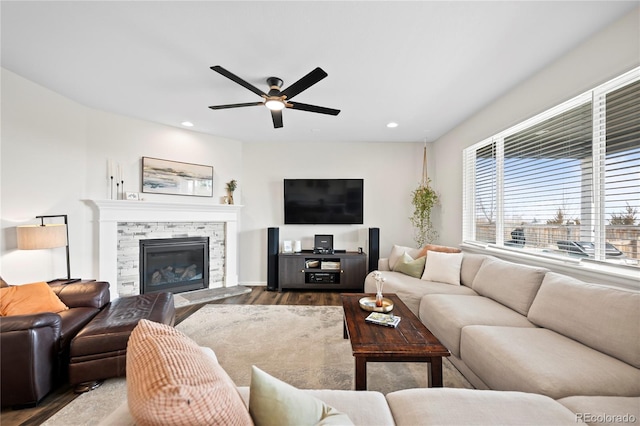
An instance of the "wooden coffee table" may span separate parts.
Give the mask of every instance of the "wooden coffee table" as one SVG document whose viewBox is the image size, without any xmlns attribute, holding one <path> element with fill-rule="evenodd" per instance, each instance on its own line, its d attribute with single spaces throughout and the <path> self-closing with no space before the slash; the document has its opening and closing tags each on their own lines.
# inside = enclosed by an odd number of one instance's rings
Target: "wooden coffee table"
<svg viewBox="0 0 640 426">
<path fill-rule="evenodd" d="M 349 338 L 355 360 L 355 390 L 367 390 L 367 362 L 426 362 L 430 364 L 429 387 L 442 387 L 442 358 L 451 354 L 395 294 L 384 294 L 385 298 L 392 300 L 394 305 L 393 314 L 402 318 L 397 328 L 388 327 L 367 323 L 364 319 L 371 313 L 359 307 L 359 301 L 362 297 L 374 295 L 359 293 L 343 293 L 341 297 L 344 310 L 344 339 Z"/>
</svg>

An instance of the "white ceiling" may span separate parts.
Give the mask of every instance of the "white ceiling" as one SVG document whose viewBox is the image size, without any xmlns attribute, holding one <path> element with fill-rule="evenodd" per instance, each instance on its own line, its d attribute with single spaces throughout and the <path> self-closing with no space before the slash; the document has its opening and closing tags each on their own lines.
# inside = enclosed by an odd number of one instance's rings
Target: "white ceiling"
<svg viewBox="0 0 640 426">
<path fill-rule="evenodd" d="M 193 130 L 244 141 L 387 141 L 414 142 L 435 140 L 478 110 L 635 7 L 639 1 L 499 1 L 495 2 L 431 1 L 259 1 L 255 2 L 237 1 L 67 1 L 21 2 L 1 1 L 1 66 L 89 107 L 178 127 L 185 119 L 194 123 Z M 329 76 L 296 97 L 295 101 L 342 110 L 338 117 L 293 110 L 284 110 L 284 128 L 274 130 L 269 112 L 262 106 L 213 111 L 208 105 L 260 101 L 257 95 L 210 70 L 209 66 L 220 65 L 266 92 L 266 77 L 277 76 L 288 86 L 319 65 Z M 390 120 L 400 123 L 396 129 L 385 128 Z"/>
</svg>

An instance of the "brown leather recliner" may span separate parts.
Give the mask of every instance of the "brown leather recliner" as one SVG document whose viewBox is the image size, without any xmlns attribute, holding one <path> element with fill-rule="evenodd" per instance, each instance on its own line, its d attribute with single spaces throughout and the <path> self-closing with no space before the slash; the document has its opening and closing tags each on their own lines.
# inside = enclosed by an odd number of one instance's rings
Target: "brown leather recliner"
<svg viewBox="0 0 640 426">
<path fill-rule="evenodd" d="M 69 361 L 69 349 L 71 340 L 110 300 L 109 282 L 90 282 L 50 286 L 69 309 L 58 313 L 46 313 L 0 317 L 0 398 L 2 406 L 25 406 L 37 404 L 54 386 L 66 378 Z"/>
</svg>

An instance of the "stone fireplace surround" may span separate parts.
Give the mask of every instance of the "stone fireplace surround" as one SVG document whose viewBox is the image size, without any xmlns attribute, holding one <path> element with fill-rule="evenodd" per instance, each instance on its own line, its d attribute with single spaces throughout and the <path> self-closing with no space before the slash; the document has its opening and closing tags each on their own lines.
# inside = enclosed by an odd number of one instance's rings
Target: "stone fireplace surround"
<svg viewBox="0 0 640 426">
<path fill-rule="evenodd" d="M 159 223 L 162 228 L 169 227 L 171 236 L 184 236 L 190 233 L 194 228 L 199 229 L 198 236 L 204 235 L 220 239 L 219 230 L 224 229 L 224 240 L 219 245 L 223 255 L 224 266 L 220 269 L 222 276 L 214 274 L 210 279 L 209 288 L 234 286 L 238 285 L 237 262 L 238 235 L 237 224 L 241 206 L 158 202 L 154 201 L 90 200 L 95 209 L 98 225 L 99 279 L 110 283 L 112 299 L 133 294 L 139 294 L 139 278 L 137 284 L 131 282 L 131 278 L 135 275 L 119 276 L 120 267 L 118 263 L 122 261 L 123 251 L 118 249 L 123 226 L 128 226 L 157 227 Z M 140 253 L 136 247 L 130 247 L 126 250 L 135 257 Z M 152 234 L 144 238 L 165 238 Z M 216 259 L 209 259 L 212 263 L 216 264 Z M 211 230 L 206 232 L 201 230 Z"/>
</svg>

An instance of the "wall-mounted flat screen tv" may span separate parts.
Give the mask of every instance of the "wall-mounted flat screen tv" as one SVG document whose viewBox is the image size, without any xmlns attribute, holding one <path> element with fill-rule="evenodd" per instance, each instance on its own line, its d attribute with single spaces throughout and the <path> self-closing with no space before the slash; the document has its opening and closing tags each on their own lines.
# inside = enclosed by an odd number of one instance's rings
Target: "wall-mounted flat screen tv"
<svg viewBox="0 0 640 426">
<path fill-rule="evenodd" d="M 284 224 L 363 224 L 363 179 L 284 179 Z"/>
</svg>

